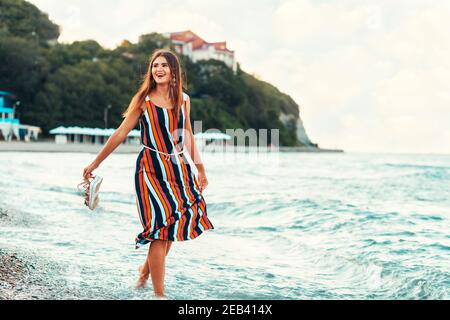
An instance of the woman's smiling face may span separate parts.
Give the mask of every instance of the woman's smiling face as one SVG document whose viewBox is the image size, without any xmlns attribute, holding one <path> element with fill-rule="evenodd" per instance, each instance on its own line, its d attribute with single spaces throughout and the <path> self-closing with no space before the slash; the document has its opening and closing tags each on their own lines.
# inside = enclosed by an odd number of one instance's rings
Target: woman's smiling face
<svg viewBox="0 0 450 320">
<path fill-rule="evenodd" d="M 155 80 L 157 84 L 165 84 L 170 82 L 172 77 L 171 72 L 169 65 L 169 64 L 164 56 L 159 56 L 153 61 L 152 70 L 152 75 Z"/>
</svg>

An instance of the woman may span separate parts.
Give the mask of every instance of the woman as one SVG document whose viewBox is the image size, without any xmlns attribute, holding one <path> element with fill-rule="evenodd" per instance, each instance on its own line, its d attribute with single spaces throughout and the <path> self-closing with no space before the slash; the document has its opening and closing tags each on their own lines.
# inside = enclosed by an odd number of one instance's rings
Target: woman
<svg viewBox="0 0 450 320">
<path fill-rule="evenodd" d="M 135 176 L 136 201 L 141 223 L 144 229 L 136 238 L 136 248 L 150 242 L 146 262 L 138 268 L 140 273 L 136 288 L 145 287 L 150 274 L 156 298 L 165 298 L 164 290 L 165 258 L 169 251 L 173 241 L 182 241 L 197 238 L 204 230 L 215 229 L 207 216 L 205 201 L 201 193 L 208 184 L 205 169 L 196 146 L 190 122 L 190 100 L 188 95 L 184 93 L 179 61 L 176 55 L 169 50 L 159 49 L 152 54 L 147 72 L 140 87 L 123 115 L 124 121 L 108 140 L 93 162 L 83 170 L 83 179 L 88 180 L 93 177 L 92 173 L 110 153 L 125 140 L 128 134 L 139 122 L 143 147 L 137 156 Z M 186 160 L 186 151 L 189 153 L 198 171 L 198 181 L 190 165 Z"/>
</svg>

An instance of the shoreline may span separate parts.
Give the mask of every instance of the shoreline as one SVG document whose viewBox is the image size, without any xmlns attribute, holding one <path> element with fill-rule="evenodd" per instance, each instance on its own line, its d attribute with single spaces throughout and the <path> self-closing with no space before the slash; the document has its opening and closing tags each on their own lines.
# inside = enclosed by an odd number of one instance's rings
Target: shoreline
<svg viewBox="0 0 450 320">
<path fill-rule="evenodd" d="M 52 141 L 32 142 L 14 141 L 10 142 L 0 141 L 0 152 L 65 152 L 98 153 L 104 145 L 102 144 L 89 144 L 79 143 L 57 144 Z M 281 146 L 279 148 L 279 152 L 303 152 L 326 153 L 334 153 L 339 152 L 343 153 L 344 151 L 340 149 L 324 149 L 313 147 L 287 147 Z M 235 148 L 227 147 L 227 152 L 262 152 L 267 153 L 274 152 L 265 148 L 237 146 Z M 142 146 L 138 145 L 121 144 L 114 152 L 117 153 L 137 153 L 141 150 Z M 218 148 L 214 149 L 209 149 L 201 150 L 201 152 L 223 152 L 222 148 Z"/>
</svg>

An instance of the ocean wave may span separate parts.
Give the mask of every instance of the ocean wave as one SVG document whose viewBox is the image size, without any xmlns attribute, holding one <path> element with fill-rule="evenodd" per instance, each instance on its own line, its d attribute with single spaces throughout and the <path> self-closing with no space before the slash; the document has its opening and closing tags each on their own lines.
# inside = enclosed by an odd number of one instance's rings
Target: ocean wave
<svg viewBox="0 0 450 320">
<path fill-rule="evenodd" d="M 413 164 L 401 163 L 384 163 L 383 165 L 388 167 L 401 168 L 405 168 L 424 169 L 428 170 L 431 169 L 446 170 L 450 170 L 450 166 L 434 165 Z"/>
<path fill-rule="evenodd" d="M 167 279 L 168 294 L 180 298 L 215 297 L 229 299 L 240 297 L 286 299 L 449 299 L 450 276 L 446 267 L 450 235 L 446 212 L 448 207 L 446 181 L 449 168 L 443 159 L 380 155 L 379 159 L 349 155 L 322 162 L 315 156 L 302 158 L 301 169 L 298 162 L 281 155 L 282 173 L 264 180 L 247 166 L 228 166 L 214 167 L 215 155 L 209 155 L 211 169 L 208 175 L 211 185 L 206 198 L 208 212 L 215 229 L 191 243 L 175 244 L 167 260 L 172 276 Z M 137 275 L 137 266 L 145 260 L 147 252 L 134 250 L 134 237 L 142 228 L 137 212 L 133 190 L 123 190 L 123 178 L 131 173 L 124 164 L 128 156 L 111 158 L 107 168 L 118 175 L 100 190 L 100 205 L 94 212 L 84 206 L 74 184 L 79 178 L 70 175 L 72 171 L 57 167 L 43 154 L 36 158 L 40 169 L 35 175 L 32 168 L 0 166 L 0 189 L 4 192 L 0 198 L 0 247 L 16 252 L 34 269 L 34 274 L 44 286 L 42 294 L 36 286 L 28 288 L 31 295 L 40 299 L 140 299 L 143 295 L 132 288 Z M 78 159 L 67 153 L 59 158 L 75 167 L 83 167 L 86 159 Z M 8 155 L 8 163 L 21 163 L 22 153 Z M 426 163 L 417 165 L 401 161 L 419 162 L 423 159 Z M 47 171 L 57 178 L 49 179 Z"/>
</svg>

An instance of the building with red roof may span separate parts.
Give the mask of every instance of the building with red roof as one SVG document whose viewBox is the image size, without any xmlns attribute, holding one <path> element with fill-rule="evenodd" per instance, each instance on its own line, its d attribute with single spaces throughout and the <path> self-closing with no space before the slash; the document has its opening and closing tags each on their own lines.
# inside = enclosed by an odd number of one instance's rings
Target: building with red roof
<svg viewBox="0 0 450 320">
<path fill-rule="evenodd" d="M 203 39 L 193 32 L 189 30 L 185 31 L 168 33 L 163 34 L 167 37 L 170 38 L 175 47 L 177 53 L 189 56 L 194 62 L 200 60 L 216 59 L 222 61 L 236 72 L 236 63 L 234 51 L 227 49 L 226 41 L 218 42 L 208 42 Z"/>
</svg>

